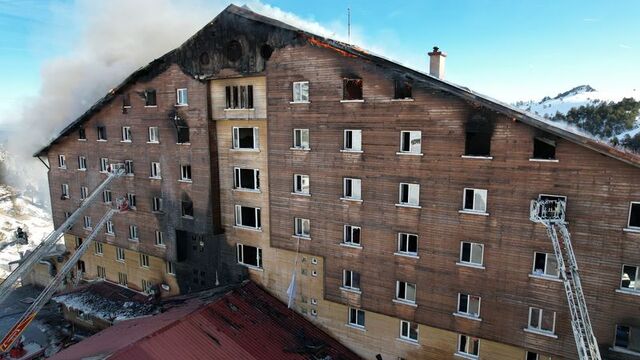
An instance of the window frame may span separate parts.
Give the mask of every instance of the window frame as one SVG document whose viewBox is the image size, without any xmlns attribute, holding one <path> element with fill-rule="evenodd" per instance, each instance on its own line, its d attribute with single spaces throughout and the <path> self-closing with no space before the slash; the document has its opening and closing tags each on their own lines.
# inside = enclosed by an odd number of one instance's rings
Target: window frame
<svg viewBox="0 0 640 360">
<path fill-rule="evenodd" d="M 139 237 L 137 225 L 133 224 L 132 223 L 129 227 L 128 240 L 133 241 L 139 241 Z"/>
<path fill-rule="evenodd" d="M 87 169 L 87 161 L 86 156 L 78 156 L 78 170 L 81 171 L 86 171 Z"/>
<path fill-rule="evenodd" d="M 245 206 L 236 204 L 234 207 L 234 215 L 235 219 L 234 223 L 236 227 L 258 231 L 262 231 L 261 212 L 261 208 L 257 207 Z M 250 209 L 254 209 L 254 221 L 257 225 L 254 227 L 247 225 L 242 224 L 242 208 Z"/>
<path fill-rule="evenodd" d="M 85 215 L 83 219 L 83 229 L 87 230 L 91 230 L 92 228 L 92 223 L 91 218 L 92 217 Z"/>
<path fill-rule="evenodd" d="M 254 88 L 253 84 L 246 84 L 242 85 L 225 85 L 225 106 L 224 110 L 228 111 L 231 110 L 255 110 L 255 101 Z"/>
<path fill-rule="evenodd" d="M 173 262 L 169 261 L 165 261 L 165 269 L 167 274 L 171 275 L 175 275 L 175 266 Z"/>
<path fill-rule="evenodd" d="M 624 291 L 635 293 L 640 293 L 640 283 L 638 278 L 640 275 L 640 266 L 636 265 L 628 265 L 623 263 L 620 278 L 621 277 L 619 290 Z M 635 271 L 633 283 L 633 287 L 631 287 L 631 278 L 629 278 L 630 283 L 628 288 L 623 286 L 623 281 L 625 281 L 624 276 L 626 267 L 635 268 Z"/>
<path fill-rule="evenodd" d="M 305 128 L 294 128 L 293 131 L 293 144 L 292 149 L 303 150 L 310 150 L 310 132 L 308 128 L 304 129 Z M 305 144 L 304 135 L 306 132 L 306 147 Z M 299 134 L 299 140 L 298 138 L 298 133 Z"/>
<path fill-rule="evenodd" d="M 412 322 L 404 320 L 400 320 L 400 334 L 399 338 L 403 340 L 412 342 L 417 343 L 419 342 L 419 324 L 417 323 Z M 415 338 L 411 337 L 411 332 L 412 324 L 415 324 Z M 405 334 L 405 324 L 407 332 Z"/>
<path fill-rule="evenodd" d="M 406 281 L 402 281 L 398 280 L 396 281 L 396 285 L 395 300 L 396 300 L 403 303 L 412 304 L 416 304 L 417 294 L 417 287 L 415 283 L 410 283 Z M 413 286 L 413 293 L 414 299 L 412 300 L 408 298 L 408 289 L 410 288 L 409 284 Z M 400 289 L 401 291 L 400 284 L 404 284 L 404 298 L 400 296 Z"/>
<path fill-rule="evenodd" d="M 125 249 L 120 247 L 116 247 L 116 261 L 121 262 L 125 262 L 126 258 L 126 256 Z"/>
<path fill-rule="evenodd" d="M 97 271 L 97 275 L 96 277 L 100 279 L 106 280 L 106 268 L 102 266 L 98 265 L 97 265 L 96 269 Z"/>
<path fill-rule="evenodd" d="M 480 319 L 481 309 L 481 300 L 482 300 L 481 296 L 463 293 L 458 293 L 458 300 L 457 304 L 456 313 L 464 316 L 476 319 Z M 470 312 L 471 298 L 477 298 L 477 314 Z M 462 297 L 466 297 L 466 309 L 462 312 L 461 309 Z"/>
<path fill-rule="evenodd" d="M 532 270 L 531 274 L 534 276 L 547 278 L 554 279 L 560 279 L 560 270 L 558 264 L 558 260 L 554 253 L 549 253 L 537 251 L 534 251 L 534 257 L 532 266 Z M 536 273 L 536 258 L 538 254 L 545 256 L 545 263 L 544 268 L 542 274 Z M 556 274 L 554 275 L 547 274 L 547 268 L 549 264 L 549 254 L 555 258 L 556 266 Z"/>
<path fill-rule="evenodd" d="M 193 219 L 195 215 L 195 209 L 193 203 L 193 201 L 189 200 L 183 200 L 180 202 L 181 206 L 181 217 L 187 219 Z"/>
<path fill-rule="evenodd" d="M 106 126 L 102 125 L 98 125 L 97 127 L 96 125 L 97 133 L 97 141 L 101 141 L 104 142 L 108 140 Z"/>
<path fill-rule="evenodd" d="M 468 265 L 476 267 L 484 267 L 484 249 L 485 245 L 483 243 L 479 243 L 468 241 L 461 241 L 460 249 L 459 264 L 466 265 Z M 482 249 L 481 261 L 480 265 L 472 261 L 474 257 L 474 250 L 473 252 L 474 246 L 472 245 L 480 245 Z M 467 261 L 463 260 L 463 254 L 464 244 L 469 244 L 470 247 L 469 252 L 469 261 Z"/>
<path fill-rule="evenodd" d="M 404 255 L 417 256 L 418 254 L 418 247 L 419 235 L 417 234 L 401 232 L 397 232 L 397 253 Z M 410 247 L 409 245 L 410 243 L 410 239 L 411 237 L 415 237 L 415 245 L 416 251 L 414 252 L 408 251 Z M 408 250 L 402 250 L 402 236 L 406 234 L 406 249 Z"/>
<path fill-rule="evenodd" d="M 301 174 L 294 174 L 293 177 L 293 191 L 295 194 L 304 195 L 310 195 L 310 179 L 309 175 Z M 305 188 L 305 178 L 306 180 L 306 191 Z M 299 183 L 300 187 L 297 187 Z M 297 180 L 300 179 L 300 181 Z"/>
<path fill-rule="evenodd" d="M 263 263 L 262 248 L 254 246 L 242 244 L 243 243 L 236 243 L 236 259 L 238 264 L 252 268 L 263 269 Z M 256 248 L 256 265 L 245 262 L 245 258 L 244 249 L 246 247 Z"/>
<path fill-rule="evenodd" d="M 148 89 L 144 90 L 144 97 L 145 103 L 144 107 L 157 107 L 157 93 L 155 89 Z"/>
<path fill-rule="evenodd" d="M 192 182 L 192 168 L 190 164 L 186 164 L 184 165 L 180 165 L 180 181 L 183 182 Z"/>
<path fill-rule="evenodd" d="M 123 126 L 121 127 L 122 137 L 121 142 L 130 143 L 132 142 L 132 135 L 131 126 Z"/>
<path fill-rule="evenodd" d="M 360 286 L 360 282 L 361 276 L 359 272 L 352 270 L 343 269 L 342 276 L 342 288 L 348 290 L 360 292 L 361 290 Z M 356 281 L 358 286 L 355 286 Z"/>
<path fill-rule="evenodd" d="M 637 231 L 640 231 L 640 226 L 632 226 L 631 224 L 632 214 L 634 206 L 635 204 L 638 208 L 637 212 L 638 210 L 640 213 L 640 201 L 632 201 L 630 202 L 629 211 L 627 224 L 627 228 L 630 229 Z"/>
<path fill-rule="evenodd" d="M 245 191 L 256 192 L 260 191 L 260 173 L 259 169 L 250 168 L 234 167 L 233 170 L 234 177 L 233 178 L 233 186 L 234 190 Z M 253 174 L 253 183 L 254 187 L 250 188 L 242 187 L 243 179 L 243 175 L 242 177 L 243 170 L 250 170 Z"/>
<path fill-rule="evenodd" d="M 103 158 L 100 158 L 100 172 L 103 173 L 107 173 L 109 168 L 109 158 Z"/>
<path fill-rule="evenodd" d="M 344 152 L 363 153 L 362 133 L 362 129 L 343 129 L 343 146 L 341 151 Z M 350 139 L 351 147 L 347 146 Z M 354 134 L 359 134 L 358 137 L 354 137 Z M 356 143 L 356 138 L 357 140 L 358 146 L 354 146 Z M 348 134 L 350 134 L 350 138 L 349 140 Z"/>
<path fill-rule="evenodd" d="M 159 136 L 159 127 L 155 126 L 151 126 L 149 127 L 148 128 L 148 143 L 153 144 L 158 144 L 160 143 Z"/>
<path fill-rule="evenodd" d="M 101 242 L 95 241 L 94 246 L 94 255 L 101 256 L 104 254 L 103 248 L 103 244 Z"/>
<path fill-rule="evenodd" d="M 124 161 L 125 167 L 125 175 L 128 176 L 134 176 L 135 174 L 134 164 L 133 160 L 126 160 Z"/>
<path fill-rule="evenodd" d="M 81 186 L 80 189 L 80 199 L 83 200 L 87 199 L 87 198 L 89 195 L 89 191 L 88 187 L 84 186 Z"/>
<path fill-rule="evenodd" d="M 67 183 L 63 183 L 62 185 L 61 183 L 61 198 L 64 199 L 70 199 L 69 186 Z"/>
<path fill-rule="evenodd" d="M 400 148 L 398 153 L 403 154 L 418 155 L 422 155 L 422 130 L 401 130 L 400 133 Z M 419 142 L 417 151 L 412 150 L 412 145 L 413 137 L 411 136 L 418 132 L 418 138 Z M 404 134 L 409 133 L 409 150 L 404 149 L 405 145 L 405 141 Z"/>
<path fill-rule="evenodd" d="M 295 217 L 294 220 L 294 236 L 305 239 L 309 239 L 311 238 L 310 231 L 310 219 L 305 218 Z M 308 230 L 307 234 L 304 233 L 305 225 L 304 227 L 305 222 L 306 222 Z"/>
<path fill-rule="evenodd" d="M 110 221 L 105 222 L 105 234 L 108 235 L 115 235 L 114 229 L 114 225 L 112 220 L 108 220 Z"/>
<path fill-rule="evenodd" d="M 103 191 L 103 203 L 108 204 L 112 203 L 112 192 L 110 189 L 106 189 L 104 190 Z"/>
<path fill-rule="evenodd" d="M 470 336 L 461 334 L 458 334 L 458 340 L 457 353 L 470 358 L 475 359 L 479 358 L 480 354 L 480 338 Z M 461 349 L 462 341 L 463 336 L 465 339 L 465 344 L 464 349 Z M 476 348 L 477 354 L 472 353 L 472 352 L 468 352 L 470 346 L 471 346 L 471 351 L 473 351 L 473 348 Z M 477 346 L 470 345 L 470 344 L 477 343 Z"/>
<path fill-rule="evenodd" d="M 355 247 L 362 247 L 362 230 L 361 226 L 357 226 L 348 224 L 343 225 L 343 240 L 342 244 Z M 354 240 L 354 233 L 357 228 L 358 237 L 357 235 L 358 240 L 356 243 Z M 350 238 L 349 242 L 348 240 L 349 236 Z"/>
<path fill-rule="evenodd" d="M 292 84 L 292 99 L 291 103 L 310 103 L 310 91 L 309 81 L 294 81 Z M 303 90 L 306 90 L 306 100 L 304 100 L 305 96 L 302 95 L 304 94 Z M 296 87 L 298 87 L 298 97 L 296 97 Z"/>
<path fill-rule="evenodd" d="M 355 201 L 362 201 L 362 179 L 359 178 L 345 177 L 343 179 L 343 190 L 342 199 L 346 200 Z M 347 182 L 351 182 L 351 195 L 347 197 Z M 356 198 L 354 195 L 354 190 L 356 187 L 354 187 L 354 181 L 358 184 L 357 189 L 358 189 L 357 193 L 358 195 Z"/>
<path fill-rule="evenodd" d="M 238 151 L 255 151 L 260 149 L 259 144 L 259 127 L 244 127 L 234 126 L 232 129 L 232 149 Z M 240 129 L 253 129 L 252 139 L 253 145 L 252 147 L 240 147 Z"/>
<path fill-rule="evenodd" d="M 536 161 L 540 161 L 557 162 L 557 143 L 556 141 L 539 136 L 534 136 L 532 143 L 532 151 L 530 160 Z M 537 144 L 543 144 L 553 148 L 553 157 L 540 157 L 536 156 Z"/>
<path fill-rule="evenodd" d="M 152 212 L 161 213 L 163 212 L 163 201 L 162 197 L 155 196 L 153 197 L 152 198 Z"/>
<path fill-rule="evenodd" d="M 66 162 L 66 156 L 63 154 L 59 154 L 58 157 L 59 165 L 59 169 L 67 169 Z"/>
<path fill-rule="evenodd" d="M 527 325 L 527 329 L 534 332 L 552 335 L 555 335 L 555 328 L 557 317 L 557 312 L 531 306 L 529 308 L 528 322 Z M 542 326 L 544 314 L 545 311 L 551 311 L 553 314 L 553 319 L 552 330 L 542 329 Z M 537 318 L 538 323 L 538 327 L 532 326 L 531 322 L 532 318 L 532 314 L 534 309 L 539 310 L 538 319 Z"/>
<path fill-rule="evenodd" d="M 366 313 L 364 310 L 352 307 L 348 307 L 348 315 L 347 324 L 353 327 L 359 328 L 361 329 L 365 329 L 366 321 Z M 352 322 L 352 318 L 354 318 L 356 322 Z M 361 318 L 362 320 L 362 324 L 359 323 Z M 362 316 L 361 317 L 358 315 L 362 314 Z"/>
<path fill-rule="evenodd" d="M 153 179 L 160 179 L 162 178 L 161 173 L 161 166 L 159 161 L 157 162 L 153 162 L 153 160 L 150 164 L 150 178 Z"/>
<path fill-rule="evenodd" d="M 631 343 L 632 334 L 635 333 L 634 328 L 638 332 L 640 332 L 640 327 L 630 325 L 622 324 L 617 324 L 616 322 L 615 328 L 613 346 L 613 350 L 616 350 L 636 355 L 640 354 L 640 349 L 629 349 L 629 343 Z M 626 339 L 627 345 L 626 347 L 620 346 L 618 344 L 618 327 L 623 327 L 628 328 L 628 338 Z"/>
<path fill-rule="evenodd" d="M 188 89 L 186 88 L 180 88 L 176 89 L 176 106 L 188 106 Z"/>
<path fill-rule="evenodd" d="M 164 235 L 162 231 L 156 230 L 155 231 L 155 245 L 158 246 L 162 247 L 166 247 L 166 245 L 164 241 Z"/>
<path fill-rule="evenodd" d="M 488 206 L 488 189 L 470 188 L 465 187 L 463 190 L 463 198 L 462 211 L 469 213 L 483 214 L 487 214 Z M 476 192 L 484 192 L 484 210 L 476 210 Z M 468 210 L 466 207 L 467 191 L 472 189 L 473 193 L 472 208 Z"/>
<path fill-rule="evenodd" d="M 405 207 L 420 207 L 420 184 L 414 183 L 400 182 L 399 185 L 398 201 L 397 205 Z M 403 202 L 403 189 L 406 185 L 407 192 L 406 196 L 408 201 Z M 411 201 L 412 188 L 414 195 L 417 195 L 417 201 L 413 204 Z"/>
<path fill-rule="evenodd" d="M 149 255 L 142 253 L 140 253 L 139 259 L 140 267 L 145 268 L 149 268 L 150 266 L 150 260 Z"/>
</svg>

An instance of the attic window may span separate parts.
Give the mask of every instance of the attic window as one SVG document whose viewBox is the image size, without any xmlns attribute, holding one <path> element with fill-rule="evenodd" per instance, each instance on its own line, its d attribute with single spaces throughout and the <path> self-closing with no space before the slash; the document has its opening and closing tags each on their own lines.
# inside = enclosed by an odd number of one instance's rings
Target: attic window
<svg viewBox="0 0 640 360">
<path fill-rule="evenodd" d="M 480 115 L 475 115 L 467 121 L 466 126 L 465 155 L 467 156 L 490 157 L 490 150 L 493 128 L 490 120 Z"/>
<path fill-rule="evenodd" d="M 157 106 L 156 97 L 156 90 L 152 89 L 146 89 L 144 93 L 145 102 L 145 106 Z"/>
<path fill-rule="evenodd" d="M 130 97 L 129 93 L 124 93 L 126 94 L 122 94 L 122 104 L 123 108 L 131 108 L 131 104 Z"/>
<path fill-rule="evenodd" d="M 81 128 L 78 129 L 78 139 L 81 140 L 86 140 L 86 134 L 85 129 L 81 127 Z"/>
<path fill-rule="evenodd" d="M 363 100 L 363 84 L 362 79 L 344 78 L 343 81 L 343 100 Z"/>
<path fill-rule="evenodd" d="M 412 97 L 412 86 L 409 82 L 397 80 L 395 80 L 394 85 L 394 99 L 411 99 Z"/>
<path fill-rule="evenodd" d="M 534 140 L 533 157 L 534 159 L 553 160 L 555 159 L 556 147 L 556 142 L 552 140 L 540 137 L 536 137 Z"/>
</svg>

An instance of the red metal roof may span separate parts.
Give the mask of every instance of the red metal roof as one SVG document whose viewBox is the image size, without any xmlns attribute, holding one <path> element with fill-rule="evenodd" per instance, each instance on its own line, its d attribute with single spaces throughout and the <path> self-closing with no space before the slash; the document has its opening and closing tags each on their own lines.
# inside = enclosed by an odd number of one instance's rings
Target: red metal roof
<svg viewBox="0 0 640 360">
<path fill-rule="evenodd" d="M 309 359 L 361 359 L 357 355 L 315 326 L 300 315 L 286 308 L 284 304 L 252 282 L 248 282 L 208 304 L 198 299 L 193 299 L 162 314 L 151 317 L 125 321 L 103 331 L 57 354 L 52 359 L 77 359 L 93 356 L 107 356 L 111 359 L 278 359 L 288 360 Z"/>
</svg>

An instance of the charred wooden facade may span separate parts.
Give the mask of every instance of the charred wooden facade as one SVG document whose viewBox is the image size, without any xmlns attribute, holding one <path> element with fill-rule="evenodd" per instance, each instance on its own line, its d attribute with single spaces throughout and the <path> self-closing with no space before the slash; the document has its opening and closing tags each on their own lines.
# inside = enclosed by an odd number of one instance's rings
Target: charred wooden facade
<svg viewBox="0 0 640 360">
<path fill-rule="evenodd" d="M 564 290 L 554 271 L 552 245 L 542 226 L 529 221 L 529 202 L 541 196 L 566 196 L 568 221 L 595 332 L 606 359 L 631 359 L 640 355 L 633 331 L 640 333 L 639 294 L 623 276 L 640 267 L 640 224 L 640 214 L 631 214 L 632 203 L 640 201 L 640 158 L 564 130 L 469 90 L 382 59 L 350 46 L 311 34 L 232 5 L 184 44 L 135 74 L 65 130 L 60 138 L 43 150 L 53 166 L 49 174 L 55 223 L 60 225 L 73 200 L 59 200 L 61 184 L 95 187 L 102 177 L 97 170 L 100 157 L 135 161 L 135 175 L 113 186 L 112 193 L 136 192 L 138 209 L 116 220 L 117 235 L 99 240 L 174 263 L 180 293 L 250 276 L 285 301 L 293 271 L 297 276 L 296 309 L 366 358 L 394 358 L 571 359 L 577 357 Z M 150 125 L 160 127 L 160 145 L 138 142 Z M 136 94 L 152 88 L 157 90 L 157 108 L 147 108 Z M 93 158 L 86 173 L 70 169 L 77 156 L 86 153 Z M 140 242 L 133 243 L 121 235 L 133 221 L 140 226 Z M 176 89 L 188 87 L 189 107 L 175 107 Z M 154 245 L 151 234 L 156 228 L 166 232 L 164 249 Z M 162 180 L 148 178 L 150 162 L 161 162 Z M 119 143 L 121 126 L 132 126 L 133 143 Z M 163 214 L 150 211 L 154 194 L 163 194 Z M 189 129 L 189 145 L 178 142 L 176 124 Z M 95 128 L 107 126 L 108 142 L 95 141 Z M 191 164 L 191 182 L 180 181 L 182 164 Z M 120 97 L 130 93 L 132 106 L 123 114 Z M 68 169 L 56 169 L 58 154 L 66 154 Z M 193 203 L 193 215 L 184 217 L 184 202 Z M 85 232 L 78 224 L 68 233 L 81 237 Z M 87 141 L 77 141 L 77 130 L 86 129 Z M 104 205 L 97 204 L 90 214 L 97 219 Z M 166 274 L 158 273 L 158 281 L 165 281 Z"/>
</svg>

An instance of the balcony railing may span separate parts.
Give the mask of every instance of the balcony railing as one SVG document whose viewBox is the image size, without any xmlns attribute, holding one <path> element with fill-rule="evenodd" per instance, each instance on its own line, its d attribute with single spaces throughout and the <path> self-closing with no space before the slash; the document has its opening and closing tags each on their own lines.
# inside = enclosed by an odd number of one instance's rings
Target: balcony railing
<svg viewBox="0 0 640 360">
<path fill-rule="evenodd" d="M 534 222 L 548 222 L 553 223 L 564 222 L 565 220 L 566 202 L 562 200 L 532 200 L 530 207 L 530 219 Z"/>
</svg>

